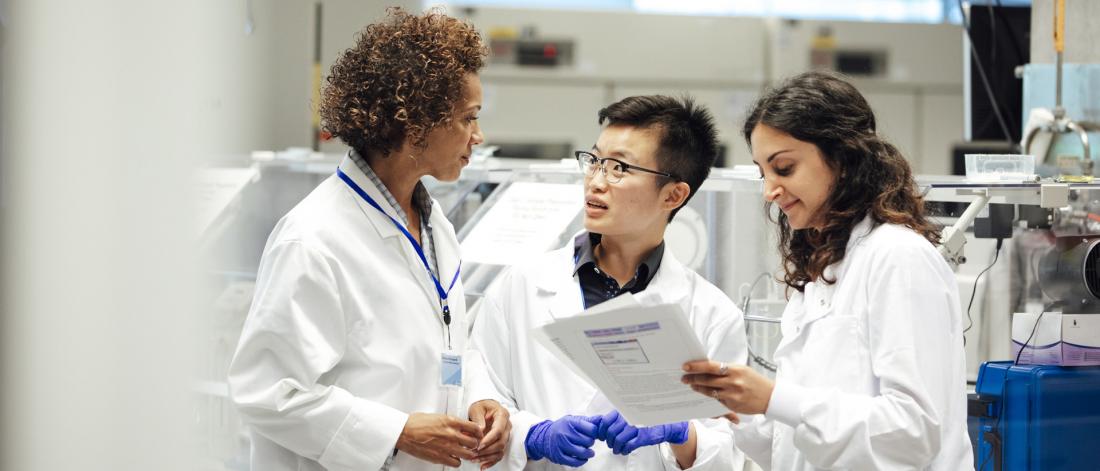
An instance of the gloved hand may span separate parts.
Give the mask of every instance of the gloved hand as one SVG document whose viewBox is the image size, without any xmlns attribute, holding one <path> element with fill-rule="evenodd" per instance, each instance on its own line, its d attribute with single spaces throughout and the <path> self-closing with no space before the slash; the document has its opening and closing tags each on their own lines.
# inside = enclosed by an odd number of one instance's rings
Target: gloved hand
<svg viewBox="0 0 1100 471">
<path fill-rule="evenodd" d="M 553 421 L 548 420 L 534 425 L 530 428 L 525 441 L 525 448 L 529 459 L 537 461 L 545 457 L 554 463 L 574 467 L 583 466 L 595 453 L 589 448 L 594 444 L 602 416 L 594 416 L 590 417 L 567 415 Z"/>
<path fill-rule="evenodd" d="M 617 410 L 613 410 L 602 417 L 596 437 L 605 441 L 615 454 L 628 455 L 638 448 L 665 442 L 676 444 L 683 444 L 689 439 L 689 422 L 682 422 L 637 428 L 631 425 L 619 414 Z"/>
</svg>

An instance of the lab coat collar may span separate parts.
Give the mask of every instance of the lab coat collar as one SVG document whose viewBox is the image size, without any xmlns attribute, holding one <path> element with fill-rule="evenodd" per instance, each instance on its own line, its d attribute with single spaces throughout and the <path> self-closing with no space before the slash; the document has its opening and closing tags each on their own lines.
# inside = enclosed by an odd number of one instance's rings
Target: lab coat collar
<svg viewBox="0 0 1100 471">
<path fill-rule="evenodd" d="M 782 324 L 781 329 L 784 338 L 794 338 L 804 331 L 803 327 L 828 315 L 833 312 L 833 297 L 835 292 L 836 284 L 827 284 L 819 280 L 806 285 L 804 292 L 792 298 L 789 304 L 791 311 L 783 316 L 795 321 Z M 824 270 L 823 277 L 838 281 L 844 275 L 854 254 L 865 241 L 875 226 L 872 218 L 868 215 L 853 227 L 847 244 L 844 258 L 839 262 L 829 266 Z M 781 342 L 779 349 L 790 342 Z"/>
<path fill-rule="evenodd" d="M 399 221 L 398 214 L 385 197 L 376 186 L 362 171 L 349 156 L 345 156 L 339 166 L 342 171 L 385 210 L 387 215 Z M 360 209 L 367 217 L 382 239 L 402 236 L 401 231 L 396 228 L 393 223 L 365 201 L 353 190 L 341 182 L 351 198 L 353 198 Z"/>
<path fill-rule="evenodd" d="M 575 276 L 570 276 L 573 272 L 573 256 L 575 233 L 564 246 L 554 251 L 547 269 L 541 270 L 535 284 L 541 290 L 554 296 L 550 304 L 550 311 L 555 319 L 570 317 L 584 310 L 584 306 L 580 287 Z M 680 304 L 684 312 L 689 312 L 691 307 L 691 294 L 694 288 L 690 285 L 687 270 L 666 247 L 663 254 L 659 268 L 646 289 L 634 295 L 640 303 L 646 305 L 669 304 Z"/>
<path fill-rule="evenodd" d="M 380 237 L 385 239 L 397 237 L 401 252 L 404 256 L 409 268 L 414 274 L 430 298 L 436 298 L 438 293 L 421 260 L 405 237 L 389 218 L 381 214 L 350 188 L 346 188 L 350 195 L 378 233 Z M 434 247 L 438 266 L 436 275 L 444 291 L 449 287 L 460 262 L 457 241 L 453 236 L 453 227 L 440 209 L 438 202 L 433 199 L 429 219 L 432 229 Z M 376 186 L 362 171 L 349 156 L 345 156 L 339 167 L 347 175 L 384 209 L 389 216 L 400 221 L 396 211 Z M 460 289 L 451 291 L 451 296 L 462 293 Z M 456 281 L 455 286 L 461 285 L 460 281 Z M 452 302 L 452 307 L 461 304 Z"/>
<path fill-rule="evenodd" d="M 549 306 L 549 312 L 553 319 L 561 319 L 573 316 L 582 311 L 584 307 L 580 289 L 575 277 L 569 276 L 572 272 L 573 238 L 572 236 L 565 246 L 553 251 L 550 256 L 548 266 L 539 272 L 535 284 L 539 290 L 552 296 Z"/>
<path fill-rule="evenodd" d="M 676 259 L 671 250 L 665 248 L 659 268 L 647 288 L 635 295 L 639 302 L 645 305 L 674 304 L 680 304 L 685 313 L 690 312 L 693 289 L 689 281 L 693 278 L 689 276 L 688 269 Z"/>
<path fill-rule="evenodd" d="M 582 230 L 569 237 L 565 245 L 552 251 L 549 260 L 548 266 L 538 272 L 537 277 L 534 281 L 537 288 L 545 292 L 552 293 L 558 293 L 568 288 L 569 285 L 574 284 L 573 279 L 562 275 L 572 273 L 574 244 L 574 239 L 586 231 Z"/>
<path fill-rule="evenodd" d="M 836 279 L 843 274 L 847 266 L 847 261 L 851 259 L 850 255 L 860 245 L 864 242 L 875 226 L 873 218 L 868 214 L 858 223 L 853 227 L 846 245 L 845 256 L 841 261 L 825 268 L 823 275 L 830 279 Z"/>
</svg>

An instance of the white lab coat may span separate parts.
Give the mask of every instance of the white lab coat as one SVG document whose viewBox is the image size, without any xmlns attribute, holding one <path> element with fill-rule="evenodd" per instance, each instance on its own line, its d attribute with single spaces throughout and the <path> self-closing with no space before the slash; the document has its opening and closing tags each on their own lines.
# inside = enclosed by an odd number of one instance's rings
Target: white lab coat
<svg viewBox="0 0 1100 471">
<path fill-rule="evenodd" d="M 530 427 L 539 422 L 568 415 L 602 415 L 614 409 L 606 397 L 530 338 L 529 333 L 535 327 L 580 313 L 584 308 L 580 287 L 574 276 L 573 243 L 511 269 L 486 294 L 473 327 L 467 357 L 467 404 L 483 399 L 495 399 L 511 410 L 512 436 L 506 456 L 494 469 L 572 469 L 551 463 L 548 459 L 528 462 L 524 444 Z M 743 315 L 723 292 L 683 266 L 666 248 L 658 270 L 646 289 L 634 296 L 644 305 L 680 304 L 710 358 L 744 364 L 747 354 Z M 743 456 L 734 447 L 726 419 L 695 421 L 698 454 L 694 469 L 736 470 L 742 468 Z M 668 444 L 640 448 L 627 457 L 614 455 L 601 440 L 592 449 L 596 454 L 584 467 L 590 469 L 631 470 L 679 469 Z"/>
<path fill-rule="evenodd" d="M 966 421 L 966 385 L 961 312 L 955 277 L 931 243 L 904 226 L 885 224 L 873 228 L 869 217 L 854 228 L 843 260 L 825 271 L 827 277 L 836 279 L 836 284 L 808 283 L 804 292 L 792 295 L 780 323 L 783 336 L 774 356 L 779 368 L 774 391 L 765 416 L 746 416 L 735 429 L 738 446 L 764 469 L 787 471 L 825 469 L 870 470 L 923 470 L 954 471 L 974 468 Z"/>
<path fill-rule="evenodd" d="M 440 361 L 447 342 L 437 290 L 412 246 L 387 217 L 369 205 L 335 175 L 327 179 L 277 223 L 264 249 L 254 298 L 229 374 L 230 396 L 252 433 L 252 469 L 266 471 L 335 470 L 378 470 L 389 460 L 410 412 L 457 414 L 462 391 L 441 387 Z M 435 203 L 430 218 L 442 281 L 445 289 L 459 265 L 458 245 L 453 228 Z M 465 345 L 465 301 L 460 280 L 449 294 L 452 321 L 450 332 L 452 349 L 461 353 Z M 339 167 L 396 219 L 396 213 L 376 187 L 347 157 Z M 389 470 L 438 470 L 444 468 L 398 452 Z"/>
</svg>

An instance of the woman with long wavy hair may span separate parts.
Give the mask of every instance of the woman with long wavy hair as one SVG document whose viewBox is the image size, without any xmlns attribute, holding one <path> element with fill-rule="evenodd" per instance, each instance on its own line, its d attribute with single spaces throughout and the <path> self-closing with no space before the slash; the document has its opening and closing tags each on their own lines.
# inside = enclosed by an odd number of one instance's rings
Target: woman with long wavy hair
<svg viewBox="0 0 1100 471">
<path fill-rule="evenodd" d="M 966 390 L 961 311 L 954 274 L 935 248 L 941 233 L 927 217 L 909 166 L 898 150 L 877 134 L 874 113 L 858 90 L 836 74 L 808 71 L 765 93 L 753 106 L 742 130 L 764 179 L 764 196 L 767 207 L 778 206 L 777 224 L 785 283 L 791 296 L 781 322 L 782 340 L 774 355 L 778 368 L 774 382 L 745 366 L 703 361 L 685 364 L 685 380 L 698 392 L 714 397 L 745 420 L 736 427 L 737 445 L 758 463 L 772 470 L 845 469 L 905 469 L 958 470 L 974 468 L 966 424 Z"/>
</svg>

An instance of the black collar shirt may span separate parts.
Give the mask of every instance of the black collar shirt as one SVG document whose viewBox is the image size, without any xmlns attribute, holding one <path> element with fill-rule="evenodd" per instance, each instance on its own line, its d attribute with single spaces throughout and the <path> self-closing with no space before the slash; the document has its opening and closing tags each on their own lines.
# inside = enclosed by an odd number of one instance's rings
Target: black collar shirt
<svg viewBox="0 0 1100 471">
<path fill-rule="evenodd" d="M 585 232 L 576 237 L 574 241 L 574 255 L 575 265 L 573 275 L 579 282 L 583 294 L 585 309 L 590 308 L 627 292 L 636 294 L 644 290 L 652 280 L 660 266 L 665 246 L 663 241 L 642 261 L 636 269 L 634 277 L 621 287 L 616 280 L 598 267 L 594 254 L 594 249 L 602 239 L 600 234 Z"/>
</svg>

